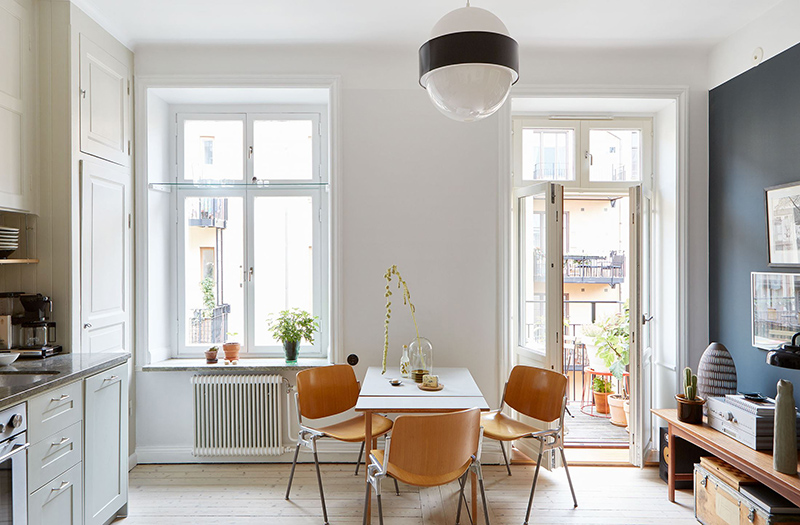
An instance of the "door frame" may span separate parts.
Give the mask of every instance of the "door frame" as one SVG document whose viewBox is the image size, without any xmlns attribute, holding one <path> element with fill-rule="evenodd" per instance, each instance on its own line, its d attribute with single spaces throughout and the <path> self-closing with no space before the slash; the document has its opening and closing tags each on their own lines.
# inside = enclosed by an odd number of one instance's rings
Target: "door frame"
<svg viewBox="0 0 800 525">
<path fill-rule="evenodd" d="M 641 87 L 619 87 L 601 88 L 589 86 L 559 85 L 542 86 L 518 85 L 513 88 L 512 98 L 611 98 L 625 98 L 667 100 L 674 102 L 676 138 L 675 181 L 676 210 L 674 251 L 677 277 L 675 301 L 671 306 L 675 309 L 676 323 L 670 330 L 677 344 L 675 364 L 665 368 L 677 385 L 679 371 L 688 363 L 688 306 L 689 302 L 688 261 L 688 87 L 663 86 Z M 498 385 L 504 385 L 513 364 L 512 347 L 515 343 L 512 330 L 514 306 L 511 291 L 513 280 L 512 210 L 510 205 L 513 191 L 512 103 L 507 103 L 498 111 L 499 147 L 498 208 L 499 212 L 497 245 L 499 265 L 497 278 L 498 300 L 498 326 L 497 345 L 500 350 L 498 372 Z"/>
</svg>

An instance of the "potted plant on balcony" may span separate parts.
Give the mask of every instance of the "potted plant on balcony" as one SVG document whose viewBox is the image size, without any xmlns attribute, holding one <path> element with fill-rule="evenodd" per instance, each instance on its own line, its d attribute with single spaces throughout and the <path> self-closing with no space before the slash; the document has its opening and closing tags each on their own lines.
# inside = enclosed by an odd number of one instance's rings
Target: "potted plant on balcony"
<svg viewBox="0 0 800 525">
<path fill-rule="evenodd" d="M 298 308 L 294 308 L 281 311 L 277 316 L 271 315 L 268 321 L 268 328 L 272 333 L 274 339 L 279 340 L 283 343 L 285 358 L 287 364 L 296 364 L 300 342 L 304 339 L 310 343 L 314 343 L 313 334 L 320 329 L 317 322 L 318 317 L 313 316 L 309 313 Z"/>
<path fill-rule="evenodd" d="M 601 376 L 596 376 L 592 382 L 592 387 L 596 411 L 600 414 L 608 414 L 609 412 L 608 396 L 613 392 L 611 381 Z"/>
<path fill-rule="evenodd" d="M 621 392 L 610 396 L 608 400 L 611 412 L 611 423 L 623 427 L 627 426 L 627 419 L 624 409 L 624 403 L 629 398 L 624 377 L 629 361 L 630 331 L 630 310 L 626 302 L 621 312 L 611 316 L 598 323 L 599 333 L 594 339 L 598 356 L 621 386 Z"/>
<path fill-rule="evenodd" d="M 236 332 L 227 332 L 227 341 L 223 344 L 223 348 L 225 355 L 225 361 L 231 361 L 238 360 L 240 351 L 240 343 L 230 340 L 234 337 L 239 334 Z"/>
</svg>

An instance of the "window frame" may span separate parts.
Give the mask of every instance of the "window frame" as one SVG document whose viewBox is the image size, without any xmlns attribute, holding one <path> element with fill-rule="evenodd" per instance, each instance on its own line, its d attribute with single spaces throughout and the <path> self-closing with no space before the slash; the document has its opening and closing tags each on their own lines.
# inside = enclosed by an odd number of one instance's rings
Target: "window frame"
<svg viewBox="0 0 800 525">
<path fill-rule="evenodd" d="M 185 266 L 185 207 L 186 197 L 243 197 L 244 260 L 242 282 L 244 289 L 244 333 L 235 338 L 242 343 L 242 357 L 283 357 L 282 345 L 256 347 L 254 326 L 267 320 L 255 320 L 255 303 L 254 282 L 247 279 L 248 269 L 254 265 L 254 201 L 258 196 L 310 196 L 312 200 L 312 212 L 318 216 L 312 219 L 314 226 L 312 243 L 314 248 L 313 273 L 314 284 L 313 315 L 318 316 L 319 328 L 313 346 L 303 342 L 302 358 L 328 358 L 332 345 L 330 290 L 331 281 L 330 214 L 330 189 L 327 184 L 330 179 L 328 109 L 326 105 L 274 105 L 251 104 L 247 105 L 174 105 L 170 107 L 171 119 L 175 127 L 170 135 L 175 156 L 173 178 L 179 183 L 185 183 L 186 187 L 176 187 L 175 209 L 176 246 L 173 252 L 177 274 L 174 305 L 176 309 L 178 336 L 173 358 L 201 358 L 206 346 L 189 344 L 187 337 L 187 324 L 191 321 L 186 315 L 186 282 L 182 276 Z M 184 123 L 188 120 L 241 120 L 243 124 L 243 179 L 230 179 L 219 181 L 188 179 L 184 177 Z M 254 159 L 258 152 L 249 153 L 254 144 L 254 124 L 255 120 L 311 120 L 313 133 L 312 177 L 308 179 L 275 179 L 254 181 Z M 254 278 L 258 270 L 254 267 Z"/>
<path fill-rule="evenodd" d="M 512 152 L 513 188 L 518 188 L 537 183 L 549 181 L 545 179 L 531 180 L 523 180 L 522 162 L 523 150 L 522 143 L 523 129 L 573 129 L 575 134 L 573 165 L 575 169 L 575 180 L 558 180 L 550 181 L 563 185 L 566 190 L 597 192 L 619 192 L 641 183 L 645 189 L 652 187 L 653 167 L 653 118 L 647 117 L 573 118 L 555 118 L 528 116 L 513 116 L 512 121 Z M 592 129 L 640 129 L 642 138 L 641 151 L 641 179 L 636 181 L 590 181 L 590 161 L 588 153 L 590 149 L 589 136 Z"/>
</svg>

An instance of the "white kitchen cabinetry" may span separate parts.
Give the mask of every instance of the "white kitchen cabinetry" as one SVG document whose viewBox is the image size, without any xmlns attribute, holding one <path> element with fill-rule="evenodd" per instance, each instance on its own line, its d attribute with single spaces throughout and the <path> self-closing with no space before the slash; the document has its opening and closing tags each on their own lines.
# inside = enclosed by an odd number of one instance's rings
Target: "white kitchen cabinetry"
<svg viewBox="0 0 800 525">
<path fill-rule="evenodd" d="M 83 495 L 81 464 L 79 463 L 64 473 L 31 494 L 28 500 L 28 525 L 83 525 L 82 493 Z"/>
<path fill-rule="evenodd" d="M 82 152 L 107 160 L 126 167 L 131 165 L 130 124 L 130 73 L 125 64 L 103 49 L 81 32 L 79 39 L 80 58 L 80 148 Z"/>
<path fill-rule="evenodd" d="M 115 515 L 127 503 L 128 483 L 128 375 L 127 363 L 85 379 L 85 449 L 84 463 L 85 471 L 85 525 L 103 524 Z"/>
<path fill-rule="evenodd" d="M 0 0 L 0 209 L 27 212 L 35 212 L 33 155 L 35 122 L 34 99 L 35 95 L 34 56 L 32 37 L 32 3 L 28 0 Z"/>
<path fill-rule="evenodd" d="M 81 340 L 82 353 L 95 353 L 111 351 L 131 351 L 131 293 L 132 231 L 131 227 L 132 185 L 130 169 L 100 160 L 81 160 L 82 199 L 81 206 L 81 306 L 83 329 Z"/>
</svg>

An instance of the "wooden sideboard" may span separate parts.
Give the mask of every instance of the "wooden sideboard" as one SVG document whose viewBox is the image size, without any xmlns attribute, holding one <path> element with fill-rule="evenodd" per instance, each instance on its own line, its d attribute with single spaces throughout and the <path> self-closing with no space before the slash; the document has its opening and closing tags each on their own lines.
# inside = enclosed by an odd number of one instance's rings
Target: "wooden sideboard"
<svg viewBox="0 0 800 525">
<path fill-rule="evenodd" d="M 783 496 L 800 507 L 800 476 L 783 474 L 773 470 L 773 458 L 771 453 L 756 451 L 712 428 L 705 421 L 701 424 L 688 424 L 678 420 L 676 409 L 653 409 L 651 413 L 668 422 L 669 448 L 676 451 L 674 438 L 679 437 L 696 445 L 751 476 Z M 675 456 L 671 453 L 669 459 L 668 495 L 671 502 L 675 502 L 675 481 L 692 480 L 692 474 L 675 474 Z"/>
</svg>

